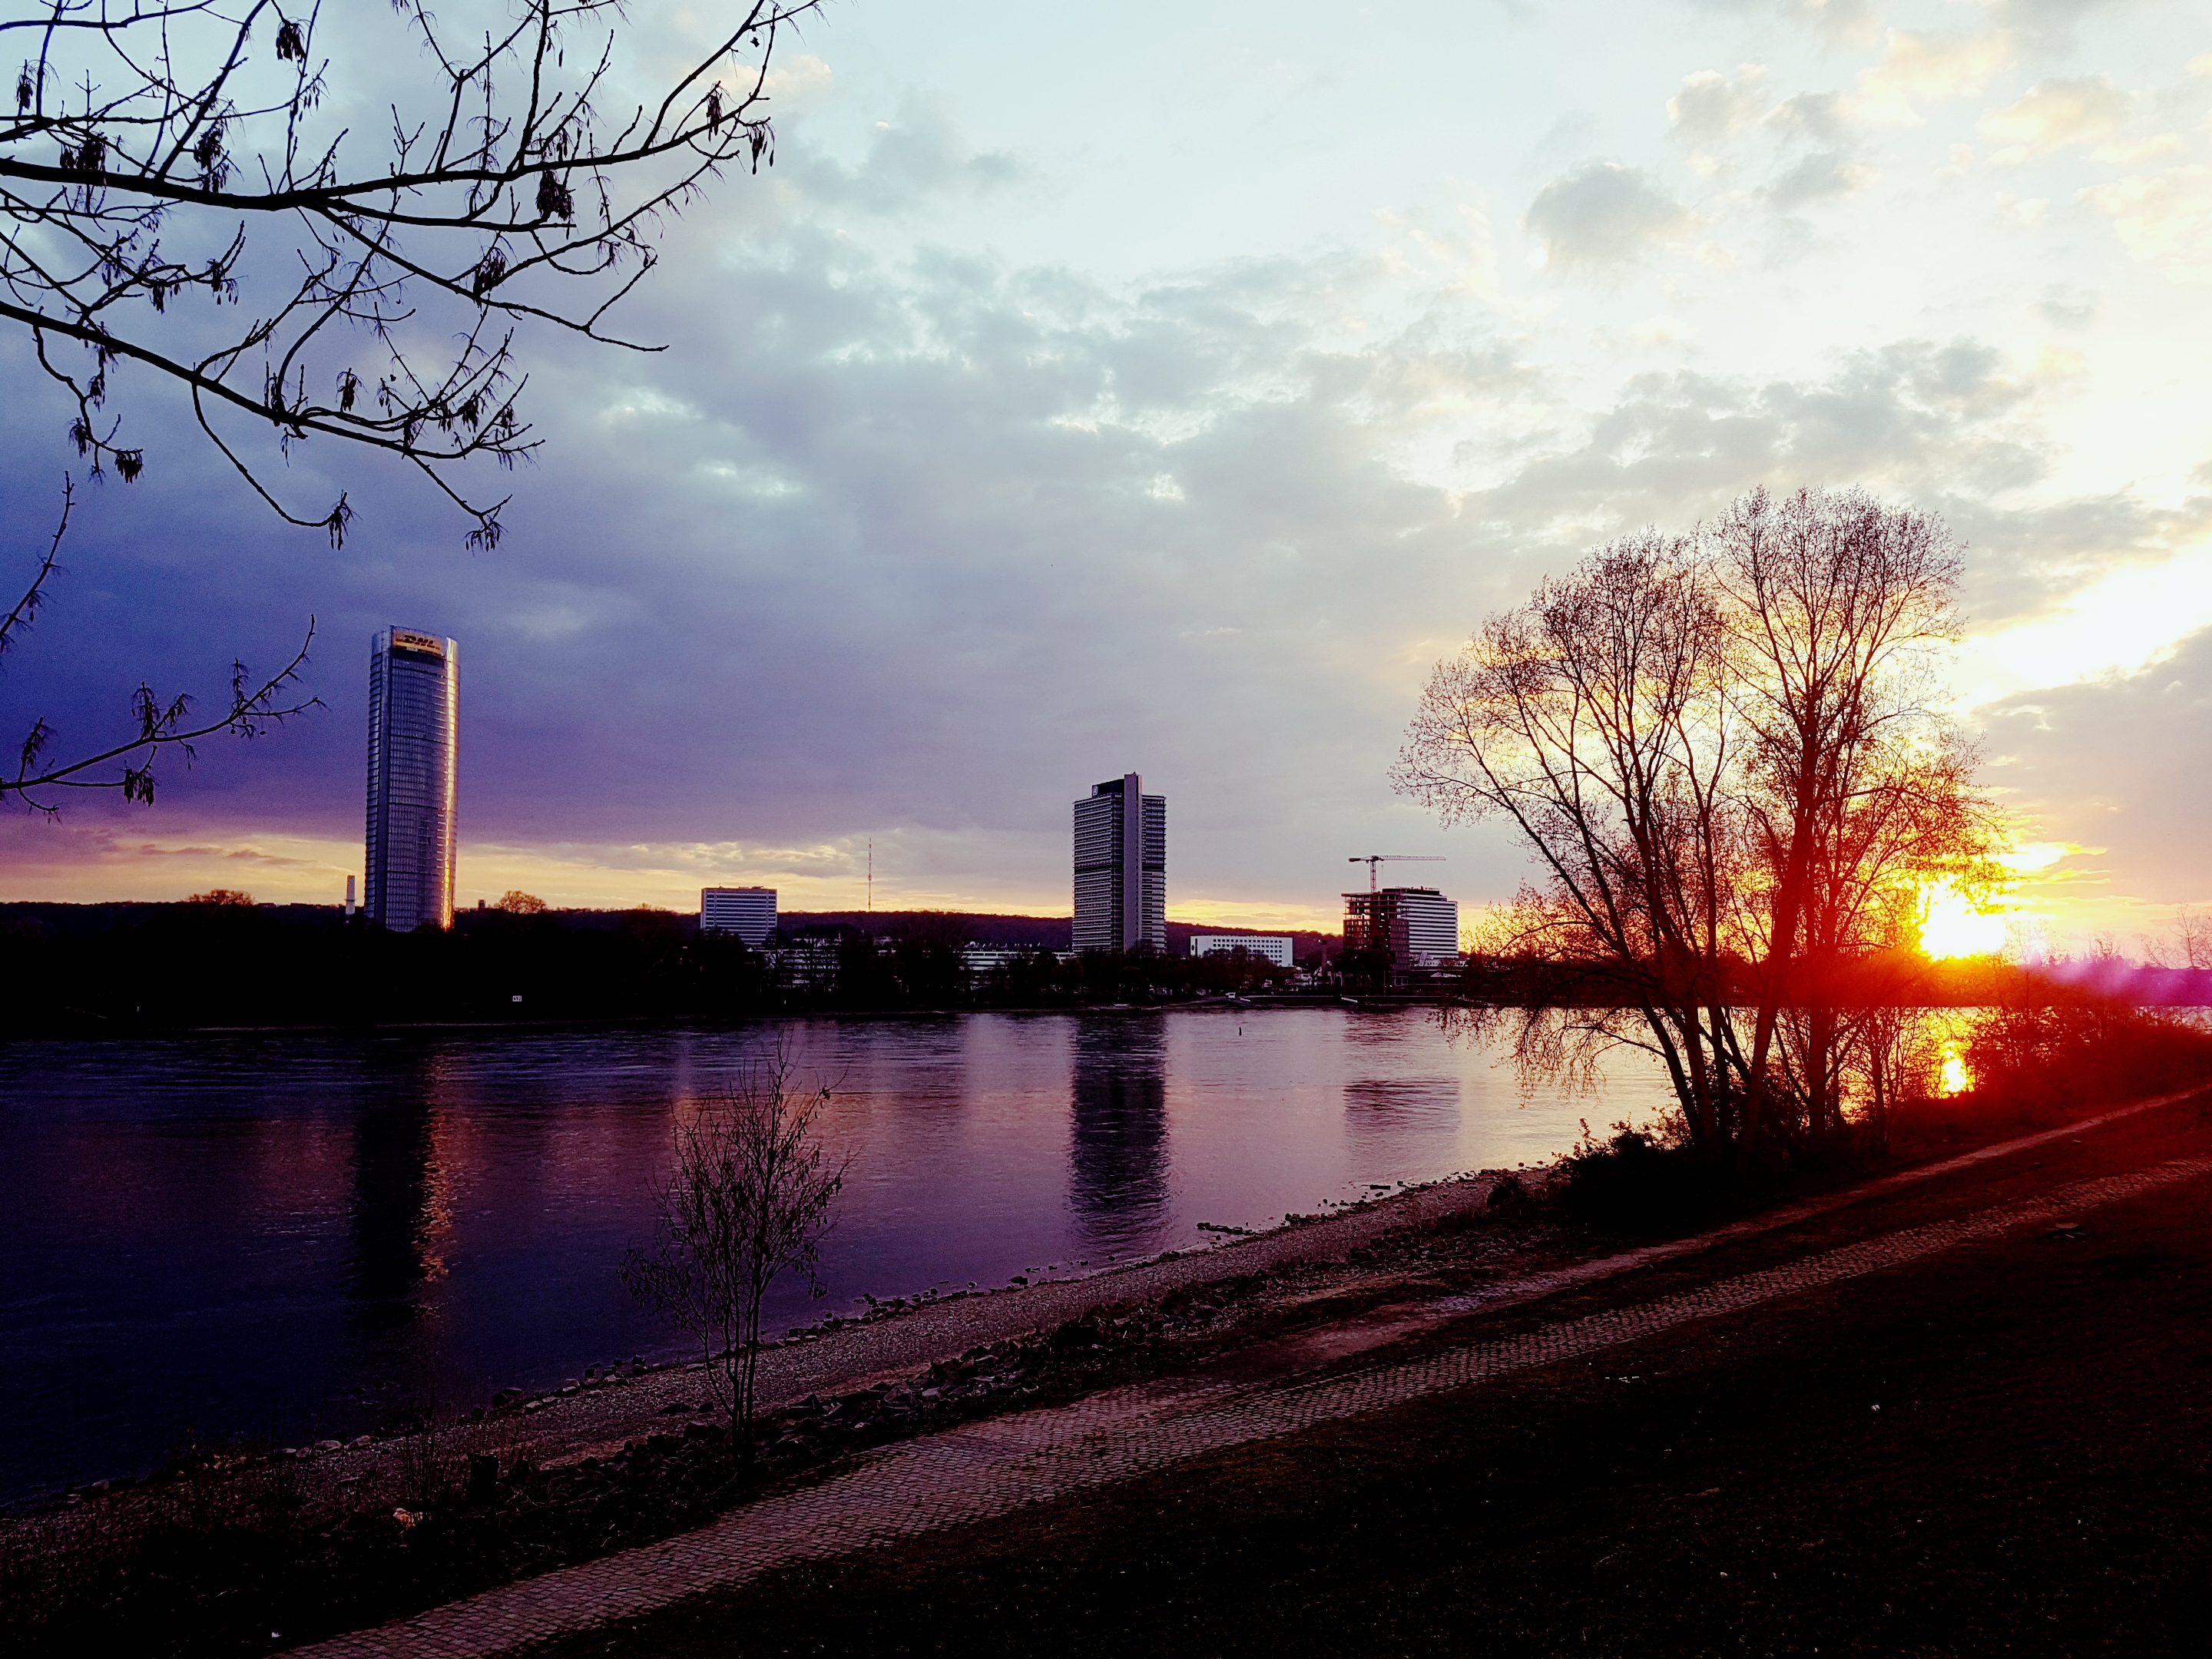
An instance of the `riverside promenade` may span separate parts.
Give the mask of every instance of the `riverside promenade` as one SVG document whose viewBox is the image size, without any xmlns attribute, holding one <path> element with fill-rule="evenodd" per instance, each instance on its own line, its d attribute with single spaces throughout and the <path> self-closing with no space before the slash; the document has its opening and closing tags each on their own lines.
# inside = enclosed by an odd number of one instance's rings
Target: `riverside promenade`
<svg viewBox="0 0 2212 1659">
<path fill-rule="evenodd" d="M 2212 1178 L 2212 1138 L 2198 1134 L 2179 1146 L 2144 1133 L 2172 1099 L 2102 1114 L 1699 1235 L 1505 1279 L 1472 1295 L 1407 1297 L 1330 1325 L 1258 1343 L 1193 1370 L 940 1432 L 860 1455 L 811 1483 L 770 1494 L 696 1531 L 301 1650 L 319 1656 L 495 1655 L 551 1644 L 580 1651 L 658 1651 L 653 1620 L 732 1597 L 763 1578 L 1054 1507 L 1210 1460 L 1432 1400 L 1492 1387 L 1655 1340 L 1688 1339 L 1719 1321 L 1813 1300 L 1857 1281 L 1922 1269 L 2028 1237 L 2067 1236 L 2103 1209 L 2174 1190 L 2202 1194 Z"/>
</svg>

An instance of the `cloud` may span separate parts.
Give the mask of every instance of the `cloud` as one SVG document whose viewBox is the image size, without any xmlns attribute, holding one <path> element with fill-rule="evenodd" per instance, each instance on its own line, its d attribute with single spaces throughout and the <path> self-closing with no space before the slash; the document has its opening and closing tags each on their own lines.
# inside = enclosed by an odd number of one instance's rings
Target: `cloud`
<svg viewBox="0 0 2212 1659">
<path fill-rule="evenodd" d="M 2212 167 L 2190 163 L 2154 174 L 2133 175 L 2081 191 L 2080 199 L 2110 219 L 2122 244 L 2136 260 L 2164 267 L 2171 275 L 2191 281 L 2212 276 Z"/>
<path fill-rule="evenodd" d="M 2078 143 L 2108 137 L 2127 115 L 2130 99 L 2106 75 L 2100 74 L 2039 82 L 2015 103 L 1983 116 L 1978 128 L 1984 137 L 2004 146 L 1992 153 L 1992 161 L 2011 166 Z"/>
<path fill-rule="evenodd" d="M 1752 484 L 1865 484 L 1925 502 L 1998 491 L 2040 477 L 2047 464 L 2031 428 L 2011 420 L 2030 394 L 2003 372 L 2000 354 L 1978 342 L 1905 342 L 1847 356 L 1826 379 L 1756 384 L 1682 371 L 1638 377 L 1618 402 L 1595 416 L 1578 443 L 1528 458 L 1517 472 L 1469 507 L 1528 532 L 1598 523 L 1680 522 L 1710 513 Z"/>
<path fill-rule="evenodd" d="M 1778 211 L 1786 212 L 1824 200 L 1844 197 L 1865 187 L 1875 179 L 1874 170 L 1838 153 L 1823 151 L 1803 157 L 1770 182 L 1761 192 L 1762 199 Z"/>
<path fill-rule="evenodd" d="M 865 159 L 851 169 L 817 155 L 805 162 L 803 188 L 811 204 L 826 207 L 849 207 L 890 217 L 920 210 L 949 194 L 983 194 L 1024 180 L 1026 170 L 1016 158 L 1004 151 L 977 153 L 968 147 L 956 122 L 933 102 L 909 98 L 894 120 L 876 122 Z"/>
<path fill-rule="evenodd" d="M 1631 263 L 1650 248 L 1681 240 L 1694 227 L 1693 218 L 1655 178 L 1641 169 L 1610 161 L 1589 162 L 1546 185 L 1532 202 L 1523 222 L 1543 243 L 1547 266 L 1552 270 L 1612 269 Z"/>
<path fill-rule="evenodd" d="M 2118 0 L 1996 0 L 1993 9 L 1999 21 L 2050 45 L 2063 45 L 2075 24 L 2093 12 L 2111 8 Z"/>
<path fill-rule="evenodd" d="M 1666 105 L 1674 134 L 1686 141 L 1703 146 L 1715 145 L 1762 118 L 1769 106 L 1760 84 L 1765 73 L 1763 65 L 1746 65 L 1735 78 L 1708 70 L 1686 76 L 1678 93 Z"/>
<path fill-rule="evenodd" d="M 2096 683 L 2032 692 L 2010 700 L 1987 715 L 1989 774 L 2004 790 L 2007 806 L 2032 816 L 2045 839 L 2094 843 L 2109 848 L 2114 863 L 2129 872 L 2125 896 L 2116 896 L 2112 915 L 2102 925 L 2124 925 L 2118 898 L 2130 896 L 2154 903 L 2203 902 L 2212 895 L 2203 860 L 2203 826 L 2212 817 L 2212 629 L 2190 636 L 2170 655 L 2138 672 Z"/>
<path fill-rule="evenodd" d="M 1887 32 L 1882 58 L 1860 78 L 1857 100 L 1866 118 L 1901 123 L 1918 120 L 1917 106 L 1977 94 L 1994 75 L 2010 63 L 2013 54 L 2008 38 L 1999 31 L 1969 36 L 1893 30 Z"/>
<path fill-rule="evenodd" d="M 231 653 L 279 660 L 311 610 L 323 618 L 311 687 L 329 707 L 253 745 L 216 744 L 167 775 L 151 817 L 94 804 L 66 821 L 113 844 L 40 854 L 40 882 L 79 867 L 148 896 L 295 879 L 318 896 L 357 858 L 367 637 L 380 623 L 430 626 L 463 639 L 463 879 L 577 901 L 674 901 L 711 878 L 769 878 L 819 903 L 854 901 L 866 838 L 875 837 L 878 891 L 1011 908 L 1064 907 L 1066 802 L 1096 778 L 1139 767 L 1170 795 L 1176 903 L 1280 904 L 1333 879 L 1346 845 L 1449 851 L 1462 892 L 1510 892 L 1521 860 L 1502 841 L 1443 844 L 1379 783 L 1425 669 L 1480 619 L 1599 540 L 1646 521 L 1685 525 L 1754 483 L 1860 483 L 1942 511 L 1967 541 L 1977 625 L 2047 611 L 2100 569 L 2169 552 L 2193 510 L 2155 511 L 2120 485 L 2079 495 L 2057 479 L 2027 308 L 2043 293 L 2086 325 L 2098 270 L 2053 264 L 1977 311 L 1848 305 L 1808 278 L 1783 307 L 1680 260 L 1626 313 L 1582 291 L 1489 272 L 1488 234 L 1434 202 L 1404 209 L 1388 260 L 1322 234 L 1285 252 L 1100 277 L 1059 251 L 1006 257 L 929 210 L 986 200 L 1014 215 L 1047 186 L 923 103 L 827 155 L 793 118 L 774 175 L 732 179 L 679 222 L 623 326 L 676 348 L 650 357 L 527 339 L 544 464 L 519 474 L 506 544 L 463 556 L 452 517 L 401 477 L 320 445 L 294 448 L 288 484 L 313 500 L 349 482 L 362 517 L 343 552 L 270 525 L 206 457 L 179 409 L 143 412 L 154 469 L 139 485 L 88 490 L 52 610 L 0 678 L 0 715 L 46 712 L 73 738 L 112 729 L 140 672 L 164 690 L 221 690 Z M 1678 124 L 1742 147 L 1762 170 L 1713 210 L 1798 210 L 1868 183 L 1856 104 L 1829 93 L 1782 102 L 1740 70 L 1723 85 L 1684 82 Z M 1704 234 L 1655 143 L 1650 155 L 1565 171 L 1537 193 L 1525 220 L 1554 271 L 1606 271 Z M 47 517 L 66 422 L 16 343 L 0 338 L 0 374 L 27 391 L 0 404 L 0 526 L 20 550 Z M 10 886 L 33 872 L 21 825 L 0 835 Z M 258 851 L 251 884 L 211 873 L 240 850 Z M 1623 358 L 1583 350 L 1601 330 Z"/>
<path fill-rule="evenodd" d="M 1869 38 L 1878 27 L 1879 15 L 1875 0 L 1692 0 L 1701 9 L 1733 13 L 1775 13 L 1809 26 L 1818 36 L 1831 41 L 1850 41 Z"/>
<path fill-rule="evenodd" d="M 1826 92 L 1798 94 L 1777 105 L 1766 118 L 1769 124 L 1784 136 L 1818 144 L 1832 146 L 1845 143 L 1856 130 L 1847 100 L 1841 94 Z"/>
</svg>

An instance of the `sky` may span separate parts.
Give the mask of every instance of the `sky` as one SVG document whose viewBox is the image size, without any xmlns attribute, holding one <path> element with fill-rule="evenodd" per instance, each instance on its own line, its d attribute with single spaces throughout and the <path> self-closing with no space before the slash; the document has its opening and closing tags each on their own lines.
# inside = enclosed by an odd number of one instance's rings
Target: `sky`
<svg viewBox="0 0 2212 1659">
<path fill-rule="evenodd" d="M 343 487 L 360 514 L 343 550 L 276 521 L 195 434 L 162 387 L 118 381 L 145 477 L 85 488 L 46 611 L 0 671 L 7 735 L 43 714 L 68 743 L 115 728 L 133 684 L 219 693 L 233 661 L 281 662 L 314 617 L 309 715 L 167 769 L 152 808 L 96 799 L 0 821 L 0 899 L 169 899 L 220 884 L 273 900 L 332 901 L 360 866 L 369 635 L 393 623 L 461 643 L 461 902 L 521 887 L 557 904 L 694 906 L 702 884 L 774 884 L 787 910 L 836 908 L 875 905 L 1066 914 L 1071 799 L 1130 769 L 1170 800 L 1170 915 L 1219 924 L 1332 927 L 1364 853 L 1442 856 L 1414 872 L 1470 906 L 1510 896 L 1526 861 L 1495 826 L 1440 830 L 1385 780 L 1427 673 L 1482 621 L 1608 538 L 1650 523 L 1684 530 L 1755 484 L 1859 486 L 1942 516 L 1962 546 L 1967 631 L 1952 692 L 2025 846 L 2018 933 L 2069 951 L 2106 934 L 2135 955 L 2179 905 L 2212 901 L 2203 834 L 2212 792 L 2212 0 L 1610 0 L 1345 5 L 837 0 L 777 51 L 775 167 L 727 178 L 663 231 L 660 265 L 620 314 L 648 355 L 526 334 L 536 464 L 465 483 L 515 494 L 494 551 L 419 481 L 325 441 L 273 463 L 285 488 L 319 508 Z M 70 414 L 15 337 L 0 336 L 0 557 L 28 573 L 55 515 Z M 641 86 L 708 15 L 645 0 L 622 71 Z M 405 52 L 374 53 L 337 100 L 410 94 Z"/>
</svg>

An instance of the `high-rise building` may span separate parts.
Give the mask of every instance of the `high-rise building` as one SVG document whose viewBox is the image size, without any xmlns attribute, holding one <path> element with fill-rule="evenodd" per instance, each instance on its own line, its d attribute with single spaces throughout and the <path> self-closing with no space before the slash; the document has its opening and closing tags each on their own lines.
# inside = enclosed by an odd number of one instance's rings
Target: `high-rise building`
<svg viewBox="0 0 2212 1659">
<path fill-rule="evenodd" d="M 1163 952 L 1166 947 L 1165 895 L 1166 801 L 1164 796 L 1143 794 L 1138 773 L 1095 785 L 1090 797 L 1073 803 L 1074 950 L 1126 952 L 1145 945 Z"/>
<path fill-rule="evenodd" d="M 721 887 L 702 889 L 699 925 L 701 932 L 736 934 L 748 947 L 760 948 L 777 926 L 777 890 L 763 887 Z"/>
<path fill-rule="evenodd" d="M 450 927 L 453 908 L 456 827 L 458 704 L 458 646 L 453 640 L 394 627 L 374 637 L 371 667 L 364 909 L 369 920 L 395 932 L 422 926 Z"/>
<path fill-rule="evenodd" d="M 1428 969 L 1448 963 L 1459 955 L 1457 904 L 1431 887 L 1390 887 L 1377 892 L 1345 893 L 1344 947 L 1348 951 L 1388 949 L 1393 969 Z"/>
</svg>

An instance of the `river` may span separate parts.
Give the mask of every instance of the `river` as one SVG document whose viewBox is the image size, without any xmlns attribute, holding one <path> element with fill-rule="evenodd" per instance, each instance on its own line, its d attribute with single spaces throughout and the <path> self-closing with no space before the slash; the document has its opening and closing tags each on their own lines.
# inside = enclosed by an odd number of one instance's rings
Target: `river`
<svg viewBox="0 0 2212 1659">
<path fill-rule="evenodd" d="M 631 1303 L 614 1272 L 624 1248 L 650 1233 L 652 1184 L 667 1165 L 672 1115 L 782 1046 L 799 1082 L 830 1085 L 825 1139 L 850 1169 L 822 1263 L 823 1301 L 785 1287 L 772 1328 L 879 1297 L 1073 1273 L 1220 1239 L 1197 1224 L 1249 1226 L 1461 1170 L 1547 1161 L 1576 1140 L 1579 1121 L 1647 1116 L 1665 1103 L 1663 1077 L 1628 1056 L 1593 1094 L 1526 1089 L 1481 1047 L 1448 1040 L 1425 1010 L 1221 1009 L 799 1020 L 726 1030 L 246 1036 L 0 1047 L 0 1371 L 9 1378 L 0 1500 L 150 1466 L 189 1437 L 297 1439 L 363 1432 L 401 1405 L 428 1397 L 466 1407 L 502 1385 L 544 1386 L 615 1358 L 674 1356 L 679 1345 Z"/>
</svg>

